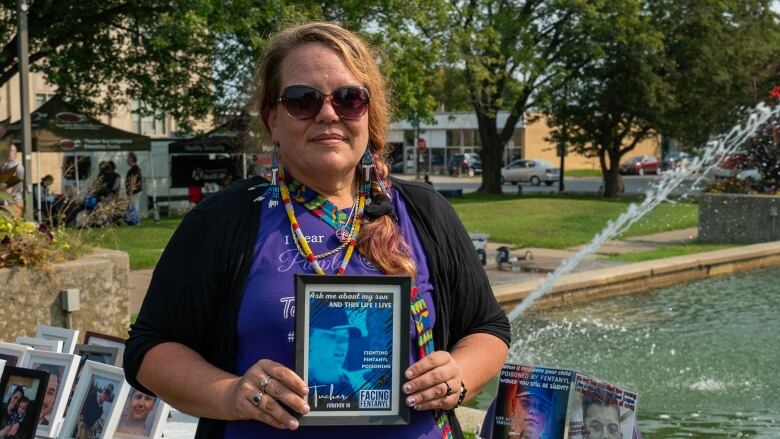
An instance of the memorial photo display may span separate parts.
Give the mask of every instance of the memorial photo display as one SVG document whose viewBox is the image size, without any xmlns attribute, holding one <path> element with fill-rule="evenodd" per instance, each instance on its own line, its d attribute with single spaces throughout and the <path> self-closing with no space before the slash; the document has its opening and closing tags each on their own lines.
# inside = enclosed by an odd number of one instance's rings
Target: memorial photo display
<svg viewBox="0 0 780 439">
<path fill-rule="evenodd" d="M 409 324 L 411 279 L 407 276 L 330 276 L 296 275 L 296 371 L 309 385 L 308 401 L 311 411 L 300 420 L 301 425 L 391 425 L 408 423 L 409 411 L 403 401 L 401 387 L 405 381 L 403 373 L 409 364 Z"/>
</svg>

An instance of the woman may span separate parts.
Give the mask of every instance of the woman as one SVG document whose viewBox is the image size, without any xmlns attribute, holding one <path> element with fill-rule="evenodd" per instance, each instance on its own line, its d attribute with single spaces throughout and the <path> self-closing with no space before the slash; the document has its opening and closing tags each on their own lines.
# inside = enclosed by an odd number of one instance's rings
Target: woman
<svg viewBox="0 0 780 439">
<path fill-rule="evenodd" d="M 310 23 L 288 29 L 272 38 L 258 72 L 259 86 L 252 100 L 253 110 L 260 116 L 276 146 L 280 164 L 270 185 L 258 179 L 241 182 L 203 201 L 185 217 L 161 258 L 136 323 L 132 327 L 125 355 L 125 372 L 132 386 L 149 389 L 180 410 L 201 417 L 196 438 L 387 438 L 463 436 L 452 410 L 496 375 L 505 361 L 509 340 L 509 323 L 495 300 L 467 233 L 446 201 L 428 185 L 387 179 L 385 136 L 389 117 L 385 87 L 373 54 L 357 35 L 328 23 Z M 377 427 L 300 427 L 295 417 L 308 413 L 306 383 L 290 369 L 294 364 L 294 273 L 407 274 L 414 278 L 417 303 L 428 309 L 420 334 L 409 328 L 413 347 L 422 339 L 426 357 L 412 351 L 412 365 L 405 370 L 404 403 L 413 408 L 410 425 Z M 418 310 L 411 314 L 415 319 L 425 317 Z"/>
<path fill-rule="evenodd" d="M 147 425 L 147 419 L 149 415 L 153 410 L 157 398 L 153 396 L 136 389 L 131 389 L 130 395 L 123 410 L 121 419 L 116 431 L 119 434 L 123 434 L 143 436 L 148 436 L 152 425 Z"/>
</svg>

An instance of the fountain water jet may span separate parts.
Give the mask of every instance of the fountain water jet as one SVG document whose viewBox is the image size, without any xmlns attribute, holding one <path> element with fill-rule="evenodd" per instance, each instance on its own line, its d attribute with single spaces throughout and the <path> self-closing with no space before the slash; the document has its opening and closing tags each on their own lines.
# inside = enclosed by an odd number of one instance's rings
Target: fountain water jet
<svg viewBox="0 0 780 439">
<path fill-rule="evenodd" d="M 544 282 L 511 311 L 508 315 L 510 322 L 516 319 L 537 299 L 550 291 L 558 279 L 572 270 L 588 255 L 596 251 L 605 243 L 616 236 L 623 233 L 637 221 L 663 201 L 684 181 L 700 169 L 701 173 L 694 182 L 693 186 L 697 185 L 726 155 L 735 151 L 756 132 L 758 128 L 774 116 L 780 114 L 780 106 L 770 108 L 763 104 L 760 104 L 750 112 L 747 122 L 744 126 L 738 125 L 717 139 L 709 142 L 703 154 L 695 158 L 686 169 L 680 169 L 665 174 L 652 190 L 647 191 L 645 200 L 639 205 L 632 203 L 627 210 L 614 221 L 610 221 L 604 229 L 594 237 L 592 241 L 566 260 L 545 278 Z"/>
</svg>

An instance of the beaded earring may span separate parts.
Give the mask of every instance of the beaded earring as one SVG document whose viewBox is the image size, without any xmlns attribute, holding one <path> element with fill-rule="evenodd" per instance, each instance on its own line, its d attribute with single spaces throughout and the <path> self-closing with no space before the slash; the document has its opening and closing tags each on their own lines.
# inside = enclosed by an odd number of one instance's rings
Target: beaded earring
<svg viewBox="0 0 780 439">
<path fill-rule="evenodd" d="M 253 190 L 268 187 L 263 194 L 254 199 L 256 203 L 265 199 L 269 199 L 268 206 L 269 208 L 276 207 L 279 203 L 279 198 L 280 196 L 278 182 L 279 164 L 277 156 L 278 147 L 280 146 L 276 145 L 272 157 L 272 164 L 271 168 L 272 174 L 270 182 L 265 182 L 248 189 Z"/>
<path fill-rule="evenodd" d="M 363 182 L 370 182 L 372 167 L 373 169 L 375 165 L 374 160 L 370 150 L 370 145 L 367 146 L 361 161 L 361 165 L 363 169 Z"/>
</svg>

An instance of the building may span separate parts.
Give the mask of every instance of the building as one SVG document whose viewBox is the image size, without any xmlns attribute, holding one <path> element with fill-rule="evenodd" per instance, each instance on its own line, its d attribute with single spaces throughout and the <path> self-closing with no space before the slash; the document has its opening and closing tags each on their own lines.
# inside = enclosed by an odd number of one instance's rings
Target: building
<svg viewBox="0 0 780 439">
<path fill-rule="evenodd" d="M 440 112 L 435 115 L 434 123 L 422 123 L 418 133 L 409 121 L 400 121 L 391 125 L 388 135 L 388 140 L 395 148 L 392 162 L 405 161 L 405 172 L 414 172 L 414 162 L 416 154 L 418 136 L 426 141 L 426 151 L 418 156 L 421 171 L 433 174 L 447 173 L 446 165 L 453 155 L 466 153 L 479 152 L 481 146 L 476 115 L 472 112 Z M 532 121 L 520 120 L 505 148 L 503 160 L 506 163 L 517 158 L 542 159 L 557 165 L 560 160 L 556 153 L 556 145 L 549 140 L 550 130 L 544 116 L 538 116 Z M 579 154 L 569 153 L 565 160 L 566 169 L 600 169 L 598 158 L 589 158 Z M 661 149 L 659 139 L 648 139 L 643 142 L 624 158 L 639 155 L 649 155 L 660 156 Z M 502 127 L 509 116 L 509 112 L 499 112 L 497 117 L 498 127 Z"/>
<path fill-rule="evenodd" d="M 151 137 L 154 143 L 155 139 L 165 140 L 165 145 L 178 129 L 178 124 L 170 115 L 143 116 L 137 111 L 144 103 L 134 101 L 124 108 L 118 108 L 115 114 L 111 116 L 98 116 L 97 120 L 123 130 Z M 31 174 L 33 183 L 48 173 L 55 176 L 53 190 L 60 193 L 63 189 L 61 176 L 63 167 L 64 155 L 60 153 L 33 153 Z M 0 121 L 7 120 L 11 122 L 19 120 L 21 116 L 21 107 L 19 79 L 18 74 L 0 88 Z M 57 93 L 56 89 L 52 85 L 47 83 L 43 74 L 39 72 L 30 72 L 29 100 L 32 112 Z M 105 159 L 116 160 L 121 175 L 127 170 L 124 161 L 107 155 Z M 0 161 L 4 160 L 2 148 L 0 148 Z"/>
</svg>

